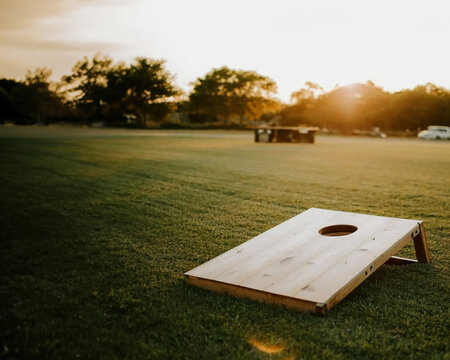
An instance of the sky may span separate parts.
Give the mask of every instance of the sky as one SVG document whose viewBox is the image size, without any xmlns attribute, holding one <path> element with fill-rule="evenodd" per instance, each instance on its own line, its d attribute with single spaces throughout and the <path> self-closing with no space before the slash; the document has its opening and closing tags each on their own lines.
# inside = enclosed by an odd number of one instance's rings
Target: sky
<svg viewBox="0 0 450 360">
<path fill-rule="evenodd" d="M 278 86 L 277 96 L 284 101 L 289 101 L 290 94 L 304 86 L 305 81 L 316 82 L 328 91 L 335 87 L 369 80 L 389 91 L 396 91 L 428 82 L 450 89 L 450 0 L 271 0 L 158 0 L 0 0 L 0 77 L 23 79 L 27 70 L 45 66 L 53 70 L 53 80 L 59 80 L 63 74 L 69 74 L 76 61 L 99 52 L 110 56 L 116 61 L 130 62 L 138 56 L 167 60 L 166 67 L 175 77 L 176 84 L 187 92 L 191 89 L 191 83 L 211 70 L 225 65 L 231 68 L 256 71 L 275 80 Z"/>
</svg>

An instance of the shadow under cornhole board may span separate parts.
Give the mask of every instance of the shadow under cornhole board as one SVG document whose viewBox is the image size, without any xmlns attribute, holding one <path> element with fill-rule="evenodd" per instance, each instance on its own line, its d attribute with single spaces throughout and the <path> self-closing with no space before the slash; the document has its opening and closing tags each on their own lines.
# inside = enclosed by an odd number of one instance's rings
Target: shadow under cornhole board
<svg viewBox="0 0 450 360">
<path fill-rule="evenodd" d="M 333 307 L 383 264 L 406 264 L 418 262 L 428 263 L 430 260 L 423 222 L 419 220 L 410 220 L 312 208 L 203 264 L 185 273 L 186 281 L 191 284 L 200 287 L 266 302 L 281 304 L 291 308 L 323 314 Z M 394 257 L 410 240 L 414 241 L 417 260 Z"/>
</svg>

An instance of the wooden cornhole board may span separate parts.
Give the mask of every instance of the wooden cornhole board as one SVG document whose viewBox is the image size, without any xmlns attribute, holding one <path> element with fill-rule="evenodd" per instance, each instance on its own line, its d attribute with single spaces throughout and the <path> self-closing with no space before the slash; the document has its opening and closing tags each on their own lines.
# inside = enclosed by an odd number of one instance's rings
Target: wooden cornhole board
<svg viewBox="0 0 450 360">
<path fill-rule="evenodd" d="M 417 262 L 429 263 L 430 259 L 426 239 L 423 222 L 419 220 L 410 220 L 312 208 L 300 214 L 184 274 L 188 283 L 200 287 L 266 302 L 276 303 L 300 310 L 324 314 L 346 296 L 383 264 L 407 264 Z M 417 260 L 395 257 L 393 256 L 411 240 L 414 241 Z"/>
</svg>

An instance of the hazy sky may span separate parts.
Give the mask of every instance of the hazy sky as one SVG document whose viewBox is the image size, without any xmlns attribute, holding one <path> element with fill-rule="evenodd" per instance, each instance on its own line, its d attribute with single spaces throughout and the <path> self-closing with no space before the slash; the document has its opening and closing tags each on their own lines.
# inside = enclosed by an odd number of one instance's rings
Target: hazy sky
<svg viewBox="0 0 450 360">
<path fill-rule="evenodd" d="M 298 90 L 307 81 L 317 82 L 327 90 L 339 85 L 371 80 L 388 90 L 398 90 L 429 82 L 450 88 L 450 0 L 271 0 L 231 0 L 225 1 L 201 0 L 0 0 L 0 76 L 22 79 L 27 69 L 45 66 L 52 68 L 55 80 L 70 72 L 75 62 L 85 55 L 91 56 L 97 52 L 108 54 L 115 60 L 129 61 L 138 56 L 167 59 L 167 69 L 176 75 L 176 83 L 185 90 L 189 90 L 189 83 L 214 68 L 226 65 L 233 68 L 255 70 L 274 79 L 278 85 L 278 96 L 287 102 L 292 91 Z"/>
</svg>

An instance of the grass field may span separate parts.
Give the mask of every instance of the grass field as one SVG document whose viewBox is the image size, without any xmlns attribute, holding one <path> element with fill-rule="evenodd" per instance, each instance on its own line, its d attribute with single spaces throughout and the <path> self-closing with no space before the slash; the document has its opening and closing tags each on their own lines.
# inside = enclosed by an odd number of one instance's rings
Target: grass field
<svg viewBox="0 0 450 360">
<path fill-rule="evenodd" d="M 0 128 L 0 267 L 0 356 L 7 358 L 50 358 L 275 359 L 354 358 L 449 359 L 450 303 L 449 243 L 450 223 L 450 142 L 427 142 L 414 139 L 379 139 L 321 136 L 315 144 L 254 144 L 250 132 L 158 132 L 106 130 L 25 128 L 4 127 Z M 182 273 L 282 222 L 310 207 L 425 220 L 432 263 L 400 267 L 383 266 L 324 317 L 317 316 L 198 289 L 185 284 Z M 414 256 L 413 246 L 402 250 L 403 255 Z"/>
</svg>

